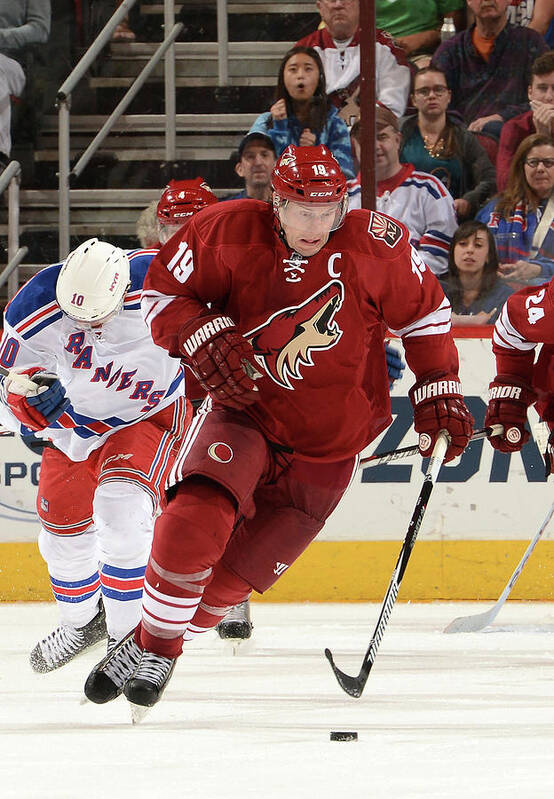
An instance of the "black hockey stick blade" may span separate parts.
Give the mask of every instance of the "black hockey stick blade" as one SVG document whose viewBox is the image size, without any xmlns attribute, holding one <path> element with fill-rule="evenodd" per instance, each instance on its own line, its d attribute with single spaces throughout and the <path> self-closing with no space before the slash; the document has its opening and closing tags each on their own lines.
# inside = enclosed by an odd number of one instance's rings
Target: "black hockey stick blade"
<svg viewBox="0 0 554 799">
<path fill-rule="evenodd" d="M 348 694 L 354 698 L 359 698 L 362 694 L 366 682 L 370 672 L 364 673 L 363 667 L 358 676 L 353 677 L 340 670 L 336 665 L 334 661 L 333 656 L 330 650 L 327 647 L 324 652 L 326 657 L 329 662 L 337 680 L 341 688 Z"/>
</svg>

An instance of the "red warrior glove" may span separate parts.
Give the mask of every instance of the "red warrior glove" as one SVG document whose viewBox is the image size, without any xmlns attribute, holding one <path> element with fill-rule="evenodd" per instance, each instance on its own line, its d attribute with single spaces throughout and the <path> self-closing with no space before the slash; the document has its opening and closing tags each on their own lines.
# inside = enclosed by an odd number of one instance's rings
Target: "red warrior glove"
<svg viewBox="0 0 554 799">
<path fill-rule="evenodd" d="M 4 382 L 4 390 L 6 401 L 11 410 L 20 422 L 33 431 L 38 431 L 44 429 L 57 420 L 71 402 L 65 395 L 65 390 L 55 374 L 48 373 L 35 367 L 20 371 L 15 370 L 10 374 L 14 376 L 7 375 Z M 32 378 L 27 384 L 17 379 L 17 374 Z"/>
<path fill-rule="evenodd" d="M 529 432 L 525 430 L 528 406 L 535 401 L 536 395 L 532 388 L 518 378 L 508 375 L 497 375 L 494 381 L 490 383 L 488 405 L 485 420 L 485 427 L 500 423 L 504 428 L 504 434 L 496 436 L 491 436 L 489 440 L 492 446 L 501 452 L 510 453 L 519 451 L 529 438 Z"/>
<path fill-rule="evenodd" d="M 261 375 L 254 366 L 255 360 L 253 348 L 238 331 L 233 321 L 228 317 L 214 315 L 194 319 L 185 324 L 179 333 L 179 347 L 185 363 L 193 372 L 204 389 L 216 400 L 228 406 L 238 409 L 242 409 L 256 401 L 259 396 L 254 380 Z"/>
<path fill-rule="evenodd" d="M 419 436 L 419 449 L 422 456 L 429 456 L 433 449 L 439 432 L 444 429 L 450 437 L 450 441 L 445 458 L 446 463 L 463 452 L 472 434 L 474 420 L 465 403 L 458 377 L 451 374 L 435 376 L 419 381 L 410 389 L 409 395 L 414 409 L 414 427 Z"/>
</svg>

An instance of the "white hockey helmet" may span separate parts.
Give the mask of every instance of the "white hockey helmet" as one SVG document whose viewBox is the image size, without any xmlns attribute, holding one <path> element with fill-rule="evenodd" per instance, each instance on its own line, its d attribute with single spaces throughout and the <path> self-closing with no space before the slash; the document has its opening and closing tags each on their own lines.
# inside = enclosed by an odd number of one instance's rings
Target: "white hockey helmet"
<svg viewBox="0 0 554 799">
<path fill-rule="evenodd" d="M 118 247 L 92 237 L 68 255 L 60 271 L 56 286 L 56 297 L 61 310 L 74 320 L 85 323 L 100 323 L 119 312 L 122 306 L 126 292 L 130 284 L 130 264 L 126 253 Z"/>
</svg>

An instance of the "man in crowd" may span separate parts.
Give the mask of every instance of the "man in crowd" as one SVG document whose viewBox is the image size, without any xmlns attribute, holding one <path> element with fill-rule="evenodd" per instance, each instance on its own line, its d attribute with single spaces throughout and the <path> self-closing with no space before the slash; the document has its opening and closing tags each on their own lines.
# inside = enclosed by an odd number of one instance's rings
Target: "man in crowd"
<svg viewBox="0 0 554 799">
<path fill-rule="evenodd" d="M 26 70 L 30 47 L 47 41 L 50 33 L 51 13 L 50 0 L 33 0 L 23 3 L 12 0 L 0 0 L 0 168 L 8 163 L 11 150 L 11 97 L 19 98 L 23 94 L 26 82 Z"/>
<path fill-rule="evenodd" d="M 470 130 L 477 133 L 483 132 L 499 140 L 502 123 L 527 109 L 527 84 L 531 66 L 535 59 L 549 49 L 542 36 L 532 29 L 508 24 L 506 11 L 510 0 L 467 0 L 467 4 L 476 17 L 474 25 L 441 44 L 433 56 L 432 63 L 443 71 L 452 94 L 450 109 L 459 112 Z"/>
<path fill-rule="evenodd" d="M 453 198 L 441 181 L 428 173 L 416 171 L 413 165 L 400 163 L 399 156 L 402 139 L 397 118 L 389 109 L 379 105 L 376 109 L 376 146 L 375 151 L 377 186 L 377 209 L 401 221 L 409 229 L 411 245 L 415 247 L 426 264 L 436 276 L 446 275 L 448 265 L 448 255 L 451 238 L 457 227 Z M 355 128 L 352 137 L 355 149 L 359 150 L 358 132 Z M 354 195 L 354 202 L 359 203 L 360 193 Z"/>
<path fill-rule="evenodd" d="M 511 119 L 503 125 L 501 134 L 496 162 L 497 178 L 497 189 L 504 192 L 512 159 L 519 145 L 527 136 L 538 133 L 552 137 L 554 133 L 554 53 L 550 51 L 538 57 L 534 62 L 531 69 L 531 79 L 528 89 L 528 98 L 531 109 Z"/>
<path fill-rule="evenodd" d="M 259 132 L 255 132 L 246 135 L 239 144 L 238 155 L 235 167 L 236 174 L 244 180 L 245 187 L 242 191 L 225 198 L 226 200 L 251 198 L 267 202 L 271 202 L 271 176 L 276 160 L 275 148 L 271 137 Z"/>
<path fill-rule="evenodd" d="M 342 110 L 341 115 L 350 126 L 359 116 L 359 106 L 357 102 L 360 80 L 360 47 L 359 0 L 317 0 L 316 5 L 325 26 L 303 38 L 296 44 L 312 47 L 318 51 L 324 65 L 327 91 L 334 104 Z M 410 90 L 411 71 L 405 54 L 383 30 L 376 30 L 376 99 L 390 107 L 399 117 L 404 114 Z"/>
<path fill-rule="evenodd" d="M 363 210 L 347 213 L 346 179 L 333 155 L 324 146 L 289 147 L 280 156 L 273 173 L 273 205 L 242 201 L 218 205 L 200 212 L 162 249 L 150 268 L 143 292 L 143 310 L 155 342 L 171 355 L 183 357 L 210 396 L 194 419 L 171 474 L 177 485 L 158 521 L 145 581 L 142 624 L 91 671 L 85 686 L 86 697 L 99 704 L 123 693 L 139 712 L 159 701 L 185 641 L 213 628 L 231 606 L 248 597 L 253 589 L 263 593 L 283 574 L 320 531 L 346 489 L 356 467 L 358 455 L 391 421 L 383 326 L 402 336 L 407 360 L 416 378 L 410 393 L 421 453 L 429 456 L 442 429 L 449 433 L 448 461 L 464 450 L 472 431 L 472 418 L 465 405 L 457 375 L 458 359 L 450 328 L 450 307 L 436 279 L 410 245 L 407 229 L 386 215 Z"/>
<path fill-rule="evenodd" d="M 425 66 L 441 41 L 441 28 L 445 15 L 452 15 L 457 30 L 461 30 L 465 23 L 463 10 L 464 4 L 463 0 L 419 0 L 416 5 L 412 0 L 376 0 L 376 23 L 391 35 L 395 41 L 418 66 Z"/>
</svg>

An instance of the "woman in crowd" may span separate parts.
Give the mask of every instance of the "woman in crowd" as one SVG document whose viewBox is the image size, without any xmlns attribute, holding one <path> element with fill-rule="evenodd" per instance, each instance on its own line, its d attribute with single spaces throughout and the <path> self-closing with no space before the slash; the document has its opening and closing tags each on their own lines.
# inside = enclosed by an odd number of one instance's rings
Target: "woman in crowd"
<svg viewBox="0 0 554 799">
<path fill-rule="evenodd" d="M 486 152 L 475 136 L 457 118 L 447 112 L 451 96 L 444 73 L 435 67 L 425 67 L 416 73 L 411 98 L 418 115 L 407 118 L 402 127 L 402 144 L 400 158 L 402 162 L 414 164 L 417 170 L 432 174 L 443 182 L 453 197 L 458 220 L 473 218 L 479 207 L 496 191 L 495 170 Z"/>
<path fill-rule="evenodd" d="M 274 143 L 277 158 L 289 144 L 304 146 L 325 144 L 336 158 L 349 181 L 355 177 L 349 134 L 346 124 L 339 116 L 337 110 L 327 99 L 324 69 L 319 54 L 311 47 L 295 46 L 285 54 L 279 69 L 275 103 L 256 119 L 249 132 L 259 132 L 270 136 Z"/>
<path fill-rule="evenodd" d="M 554 139 L 540 134 L 533 134 L 522 141 L 513 158 L 505 191 L 492 200 L 477 214 L 476 219 L 485 223 L 491 230 L 495 238 L 500 262 L 499 270 L 502 276 L 513 282 L 542 282 L 552 277 L 554 273 L 554 195 Z"/>
<path fill-rule="evenodd" d="M 445 293 L 452 305 L 452 325 L 475 325 L 494 324 L 500 313 L 503 304 L 513 290 L 497 277 L 498 261 L 494 238 L 491 232 L 484 223 L 472 220 L 461 224 L 455 232 L 450 246 L 448 276 L 443 285 Z"/>
</svg>

